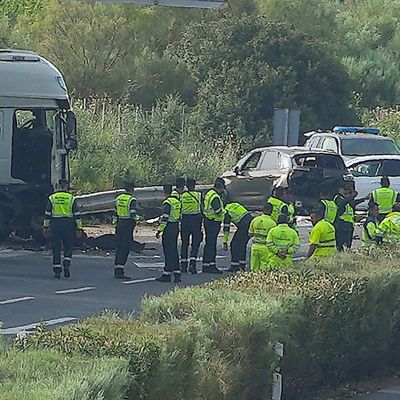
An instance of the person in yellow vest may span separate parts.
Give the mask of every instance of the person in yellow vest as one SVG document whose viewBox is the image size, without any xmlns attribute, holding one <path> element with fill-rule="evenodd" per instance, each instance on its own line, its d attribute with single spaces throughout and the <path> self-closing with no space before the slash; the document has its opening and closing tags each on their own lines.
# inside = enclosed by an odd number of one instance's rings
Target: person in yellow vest
<svg viewBox="0 0 400 400">
<path fill-rule="evenodd" d="M 176 179 L 175 188 L 172 192 L 171 195 L 177 198 L 181 201 L 181 197 L 182 195 L 186 190 L 186 182 L 185 178 L 181 177 Z"/>
<path fill-rule="evenodd" d="M 264 271 L 268 269 L 270 253 L 267 246 L 267 237 L 269 232 L 276 224 L 271 217 L 273 207 L 270 203 L 266 203 L 264 207 L 263 214 L 254 218 L 251 223 L 249 229 L 249 235 L 252 240 L 250 268 L 252 272 Z"/>
<path fill-rule="evenodd" d="M 337 249 L 343 252 L 345 248 L 350 249 L 352 245 L 354 230 L 356 219 L 355 209 L 357 205 L 368 199 L 368 196 L 360 199 L 354 199 L 358 194 L 354 186 L 354 182 L 349 182 L 343 181 L 340 186 L 337 194 L 334 199 L 337 206 L 337 216 L 335 222 Z"/>
<path fill-rule="evenodd" d="M 376 235 L 378 239 L 378 242 L 383 243 L 400 243 L 400 204 L 395 204 L 393 207 L 392 212 L 388 214 L 385 218 L 379 225 L 377 229 Z"/>
<path fill-rule="evenodd" d="M 297 233 L 298 231 L 296 216 L 295 199 L 294 193 L 292 189 L 288 187 L 288 188 L 285 189 L 284 194 L 282 198 L 283 200 L 287 205 L 288 217 L 288 221 L 289 227 L 293 228 Z"/>
<path fill-rule="evenodd" d="M 324 214 L 322 210 L 316 207 L 311 213 L 311 219 L 313 226 L 310 236 L 309 241 L 309 249 L 307 255 L 307 259 L 320 260 L 326 257 L 334 255 L 336 252 L 336 238 L 335 229 L 334 225 L 324 219 Z"/>
<path fill-rule="evenodd" d="M 377 219 L 379 214 L 379 206 L 375 203 L 370 203 L 369 206 L 368 216 L 363 224 L 362 233 L 362 247 L 369 247 L 373 245 L 377 244 L 378 240 L 377 235 L 378 226 L 379 224 Z"/>
<path fill-rule="evenodd" d="M 63 263 L 64 275 L 65 279 L 70 277 L 70 268 L 73 251 L 74 240 L 75 236 L 80 237 L 82 233 L 82 222 L 80 218 L 76 203 L 75 198 L 69 191 L 69 186 L 67 181 L 63 179 L 59 181 L 59 189 L 53 194 L 49 196 L 45 211 L 45 218 L 43 224 L 45 237 L 51 236 L 53 260 L 53 270 L 55 279 L 60 279 L 62 270 L 61 263 L 61 249 L 63 246 L 64 252 L 64 258 Z"/>
<path fill-rule="evenodd" d="M 132 241 L 133 241 L 133 233 L 137 220 L 137 202 L 134 193 L 135 186 L 133 182 L 127 182 L 125 185 L 125 192 L 118 195 L 115 200 L 116 226 L 116 251 L 114 265 L 114 279 L 130 280 L 130 277 L 125 275 L 124 268 L 128 258 Z"/>
<path fill-rule="evenodd" d="M 323 187 L 321 190 L 320 196 L 320 200 L 317 206 L 317 208 L 321 208 L 323 211 L 324 219 L 332 224 L 334 224 L 336 219 L 338 210 L 338 206 L 337 205 L 333 199 L 333 197 L 328 188 Z"/>
<path fill-rule="evenodd" d="M 379 208 L 379 212 L 378 221 L 382 222 L 387 215 L 392 212 L 392 209 L 395 204 L 400 201 L 399 193 L 394 190 L 390 187 L 390 181 L 388 177 L 381 177 L 381 187 L 373 191 L 370 196 L 370 203 L 373 202 L 377 204 Z"/>
<path fill-rule="evenodd" d="M 267 202 L 271 204 L 273 208 L 273 210 L 271 216 L 275 223 L 277 223 L 279 215 L 282 214 L 288 215 L 289 214 L 288 205 L 283 199 L 285 195 L 285 190 L 286 188 L 280 186 L 275 188 L 274 189 L 272 195 L 268 198 Z"/>
<path fill-rule="evenodd" d="M 182 242 L 181 247 L 181 271 L 185 273 L 188 269 L 193 274 L 197 273 L 196 265 L 199 248 L 203 238 L 202 231 L 203 218 L 202 211 L 202 197 L 201 192 L 195 190 L 196 182 L 194 178 L 188 178 L 186 181 L 187 190 L 181 194 L 182 211 L 181 234 L 181 238 Z M 191 243 L 190 264 L 188 258 L 190 239 Z"/>
<path fill-rule="evenodd" d="M 181 203 L 176 195 L 172 195 L 172 185 L 164 185 L 164 191 L 165 199 L 162 205 L 162 216 L 156 235 L 158 240 L 162 235 L 162 244 L 165 261 L 165 264 L 163 274 L 157 278 L 157 281 L 162 282 L 172 282 L 172 276 L 173 274 L 175 283 L 181 282 L 181 273 L 179 259 L 178 248 L 179 224 L 181 217 Z"/>
<path fill-rule="evenodd" d="M 234 203 L 228 203 L 225 207 L 225 215 L 223 227 L 224 233 L 224 238 L 223 242 L 224 250 L 227 251 L 231 224 L 232 222 L 237 228 L 237 229 L 230 244 L 231 254 L 231 268 L 227 271 L 235 273 L 239 271 L 246 271 L 247 247 L 250 238 L 249 235 L 249 230 L 250 224 L 253 218 L 251 214 L 242 204 L 233 202 Z"/>
<path fill-rule="evenodd" d="M 217 178 L 214 184 L 214 187 L 207 192 L 204 197 L 203 210 L 204 216 L 205 238 L 205 243 L 203 255 L 203 265 L 202 267 L 203 273 L 221 274 L 222 272 L 216 266 L 217 242 L 218 235 L 220 231 L 222 221 L 224 220 L 225 214 L 224 202 L 222 196 L 225 191 L 225 182 L 223 178 Z"/>
<path fill-rule="evenodd" d="M 298 233 L 288 225 L 288 215 L 282 214 L 278 218 L 278 222 L 277 226 L 270 229 L 268 233 L 266 245 L 270 253 L 268 267 L 274 269 L 278 269 L 286 266 L 291 266 L 293 263 L 293 258 L 300 246 L 300 242 Z"/>
</svg>

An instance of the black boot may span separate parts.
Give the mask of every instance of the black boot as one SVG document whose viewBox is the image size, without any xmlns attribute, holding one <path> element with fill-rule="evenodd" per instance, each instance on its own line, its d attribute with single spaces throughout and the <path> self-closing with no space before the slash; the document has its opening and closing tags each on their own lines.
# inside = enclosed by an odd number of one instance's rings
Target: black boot
<svg viewBox="0 0 400 400">
<path fill-rule="evenodd" d="M 203 270 L 202 268 L 203 273 L 217 274 L 221 274 L 224 273 L 220 270 L 214 265 L 203 265 Z"/>
<path fill-rule="evenodd" d="M 174 275 L 174 282 L 177 283 L 181 283 L 181 273 L 179 272 L 175 272 Z"/>
<path fill-rule="evenodd" d="M 237 273 L 239 270 L 239 265 L 235 264 L 231 264 L 231 267 L 226 271 L 232 273 Z"/>
<path fill-rule="evenodd" d="M 187 273 L 188 269 L 188 262 L 186 261 L 181 261 L 180 268 L 181 272 L 183 273 Z"/>
<path fill-rule="evenodd" d="M 60 277 L 62 270 L 61 266 L 55 266 L 54 268 L 53 266 L 54 278 L 56 279 L 60 279 Z"/>
<path fill-rule="evenodd" d="M 160 277 L 156 278 L 156 281 L 160 282 L 171 283 L 171 276 L 172 275 L 168 274 L 163 273 Z"/>
<path fill-rule="evenodd" d="M 66 278 L 70 278 L 70 267 L 71 261 L 69 260 L 64 260 L 63 264 L 64 270 L 64 277 Z"/>
<path fill-rule="evenodd" d="M 197 274 L 196 264 L 196 260 L 190 260 L 189 268 L 189 272 L 192 274 Z"/>
<path fill-rule="evenodd" d="M 132 278 L 130 277 L 125 275 L 124 272 L 124 268 L 122 267 L 116 267 L 114 270 L 114 278 L 116 279 L 125 280 L 129 280 Z"/>
</svg>

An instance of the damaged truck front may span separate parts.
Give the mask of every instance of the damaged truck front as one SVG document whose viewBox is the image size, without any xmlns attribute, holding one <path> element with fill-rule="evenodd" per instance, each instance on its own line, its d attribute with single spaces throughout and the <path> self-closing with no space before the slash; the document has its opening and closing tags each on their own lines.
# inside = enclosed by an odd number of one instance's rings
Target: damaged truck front
<svg viewBox="0 0 400 400">
<path fill-rule="evenodd" d="M 0 50 L 0 234 L 3 238 L 12 231 L 16 232 L 19 236 L 26 237 L 39 231 L 40 223 L 47 197 L 57 186 L 60 179 L 69 180 L 69 164 L 68 159 L 69 151 L 76 148 L 76 118 L 71 110 L 66 87 L 61 73 L 48 61 L 32 52 L 16 50 Z"/>
</svg>

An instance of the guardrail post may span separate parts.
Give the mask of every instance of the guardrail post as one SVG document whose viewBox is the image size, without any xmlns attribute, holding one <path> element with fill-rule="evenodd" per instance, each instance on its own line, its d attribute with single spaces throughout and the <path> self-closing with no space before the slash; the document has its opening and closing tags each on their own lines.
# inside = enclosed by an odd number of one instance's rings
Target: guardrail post
<svg viewBox="0 0 400 400">
<path fill-rule="evenodd" d="M 273 367 L 272 382 L 272 400 L 281 400 L 282 398 L 282 378 L 280 365 L 280 361 L 282 360 L 284 353 L 284 347 L 282 343 L 277 342 L 274 347 L 274 352 L 278 355 L 278 359 L 276 363 Z"/>
</svg>

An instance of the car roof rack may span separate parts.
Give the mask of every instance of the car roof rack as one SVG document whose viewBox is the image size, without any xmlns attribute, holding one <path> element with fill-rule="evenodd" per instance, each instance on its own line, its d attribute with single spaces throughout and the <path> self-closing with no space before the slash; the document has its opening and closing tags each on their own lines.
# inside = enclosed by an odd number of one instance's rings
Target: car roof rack
<svg viewBox="0 0 400 400">
<path fill-rule="evenodd" d="M 340 134 L 353 133 L 353 134 L 360 133 L 378 135 L 380 134 L 380 130 L 379 128 L 365 127 L 361 127 L 341 126 L 336 126 L 333 128 L 333 132 Z"/>
</svg>

